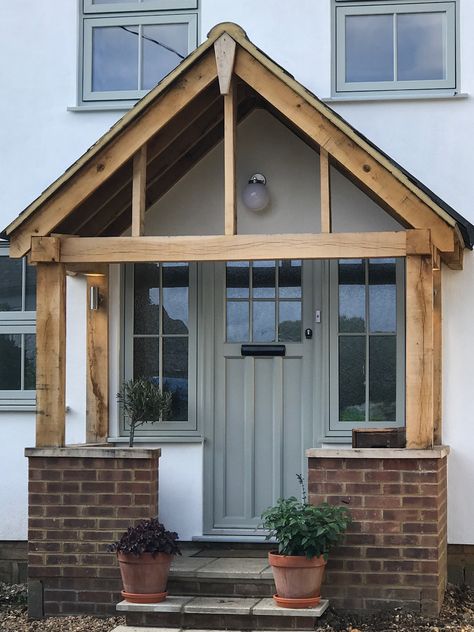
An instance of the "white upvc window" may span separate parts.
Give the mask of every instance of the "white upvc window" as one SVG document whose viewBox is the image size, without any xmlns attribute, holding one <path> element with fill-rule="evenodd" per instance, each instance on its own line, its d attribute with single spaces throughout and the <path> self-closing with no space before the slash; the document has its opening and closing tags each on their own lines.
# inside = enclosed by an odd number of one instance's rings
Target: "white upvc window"
<svg viewBox="0 0 474 632">
<path fill-rule="evenodd" d="M 354 428 L 365 427 L 373 428 L 405 425 L 405 312 L 404 289 L 404 259 L 346 259 L 330 263 L 330 365 L 329 369 L 330 395 L 329 436 L 343 436 Z"/>
<path fill-rule="evenodd" d="M 343 96 L 349 93 L 364 96 L 376 93 L 394 94 L 413 93 L 428 94 L 436 92 L 451 93 L 456 90 L 456 1 L 433 0 L 426 2 L 414 2 L 410 0 L 401 0 L 397 2 L 365 0 L 361 1 L 334 0 L 335 43 L 334 52 L 334 94 Z"/>
<path fill-rule="evenodd" d="M 36 373 L 35 358 L 36 301 L 36 279 L 35 268 L 26 265 L 26 259 L 9 259 L 8 248 L 0 244 L 0 410 L 33 410 L 35 406 Z"/>
<path fill-rule="evenodd" d="M 79 82 L 80 99 L 83 104 L 93 104 L 97 102 L 123 103 L 132 102 L 142 97 L 177 66 L 197 46 L 197 0 L 89 0 L 81 0 L 81 52 Z"/>
</svg>

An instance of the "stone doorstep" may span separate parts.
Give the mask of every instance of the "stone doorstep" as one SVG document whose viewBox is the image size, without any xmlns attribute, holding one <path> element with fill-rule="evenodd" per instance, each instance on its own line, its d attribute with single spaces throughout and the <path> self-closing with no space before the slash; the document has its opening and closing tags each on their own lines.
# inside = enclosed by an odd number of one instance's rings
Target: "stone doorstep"
<svg viewBox="0 0 474 632">
<path fill-rule="evenodd" d="M 198 557 L 189 556 L 175 558 L 172 564 L 170 572 L 170 578 L 176 579 L 180 578 L 193 579 L 221 579 L 225 580 L 250 579 L 254 580 L 263 579 L 272 579 L 271 569 L 266 558 L 232 558 L 222 557 L 218 558 L 208 557 Z"/>
<path fill-rule="evenodd" d="M 319 605 L 313 608 L 295 609 L 279 607 L 271 598 L 258 599 L 254 598 L 210 597 L 189 597 L 173 596 L 160 603 L 148 604 L 134 604 L 123 601 L 119 602 L 116 608 L 118 612 L 151 613 L 173 613 L 237 615 L 260 616 L 305 617 L 321 617 L 329 603 L 327 599 L 322 599 Z M 131 632 L 130 626 L 126 631 Z"/>
</svg>

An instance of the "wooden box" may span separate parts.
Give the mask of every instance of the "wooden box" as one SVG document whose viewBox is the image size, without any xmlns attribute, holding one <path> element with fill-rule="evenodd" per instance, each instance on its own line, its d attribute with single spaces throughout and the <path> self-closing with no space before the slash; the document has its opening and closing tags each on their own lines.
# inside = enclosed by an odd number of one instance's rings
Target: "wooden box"
<svg viewBox="0 0 474 632">
<path fill-rule="evenodd" d="M 352 429 L 352 448 L 404 448 L 406 445 L 406 437 L 405 428 L 379 428 L 375 429 L 368 428 Z"/>
</svg>

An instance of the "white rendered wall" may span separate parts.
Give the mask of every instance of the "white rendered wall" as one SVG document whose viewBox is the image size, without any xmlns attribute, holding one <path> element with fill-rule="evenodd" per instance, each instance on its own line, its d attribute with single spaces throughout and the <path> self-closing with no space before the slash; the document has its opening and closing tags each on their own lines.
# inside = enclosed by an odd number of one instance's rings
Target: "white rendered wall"
<svg viewBox="0 0 474 632">
<path fill-rule="evenodd" d="M 122 113 L 118 112 L 68 112 L 67 107 L 76 104 L 77 0 L 16 0 L 3 3 L 0 25 L 0 76 L 2 80 L 3 97 L 0 101 L 0 226 L 5 226 L 33 199 L 106 131 Z M 474 181 L 472 177 L 473 153 L 474 103 L 470 97 L 457 99 L 367 102 L 330 104 L 343 116 L 466 217 L 474 222 Z M 453 450 L 449 462 L 449 542 L 474 544 L 474 508 L 463 492 L 474 487 L 474 431 L 472 402 L 473 378 L 469 369 L 474 353 L 474 328 L 472 324 L 474 285 L 474 256 L 468 253 L 463 273 L 444 270 L 444 438 Z M 292 4 L 279 0 L 200 0 L 200 41 L 204 40 L 210 28 L 220 21 L 234 21 L 241 24 L 253 41 L 322 99 L 330 95 L 331 57 L 330 1 L 303 0 Z M 0 489 L 0 499 L 13 499 L 0 519 L 0 539 L 24 538 L 26 519 L 26 462 L 22 449 L 34 441 L 34 416 L 21 413 L 1 413 L 0 418 L 0 464 L 7 474 L 5 489 Z M 460 92 L 474 95 L 474 2 L 460 0 L 461 49 L 460 54 Z M 80 437 L 80 403 L 84 386 L 84 362 L 78 357 L 68 367 L 68 383 L 80 386 L 73 392 L 68 386 L 68 402 L 72 406 L 67 428 L 72 438 Z M 74 325 L 79 341 L 84 311 Z M 71 292 L 82 292 L 78 285 Z"/>
</svg>

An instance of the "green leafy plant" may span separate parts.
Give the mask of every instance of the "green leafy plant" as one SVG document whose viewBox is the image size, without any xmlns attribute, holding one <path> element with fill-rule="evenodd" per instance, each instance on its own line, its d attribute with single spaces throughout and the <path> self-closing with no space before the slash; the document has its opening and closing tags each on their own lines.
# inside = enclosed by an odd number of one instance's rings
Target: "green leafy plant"
<svg viewBox="0 0 474 632">
<path fill-rule="evenodd" d="M 302 475 L 298 475 L 298 479 L 302 487 L 302 501 L 293 496 L 285 499 L 279 499 L 275 505 L 265 510 L 262 515 L 262 526 L 269 531 L 267 539 L 274 537 L 278 542 L 278 554 L 290 556 L 304 556 L 308 558 L 323 556 L 327 560 L 329 551 L 341 541 L 351 521 L 351 517 L 348 508 L 341 506 L 334 506 L 324 503 L 317 505 L 311 505 L 307 501 Z"/>
<path fill-rule="evenodd" d="M 160 390 L 159 386 L 149 380 L 142 378 L 128 380 L 123 384 L 122 389 L 117 395 L 117 400 L 121 405 L 125 415 L 129 420 L 130 427 L 129 446 L 132 447 L 133 445 L 136 428 L 146 423 L 166 419 L 171 410 L 172 398 L 172 394 L 164 390 Z"/>
<path fill-rule="evenodd" d="M 158 518 L 152 518 L 143 520 L 133 527 L 129 527 L 119 540 L 107 546 L 107 550 L 111 552 L 118 552 L 138 556 L 144 553 L 151 553 L 155 555 L 158 553 L 165 553 L 170 555 L 181 554 L 177 541 L 178 537 L 177 533 L 166 530 L 163 524 L 159 522 Z"/>
</svg>

